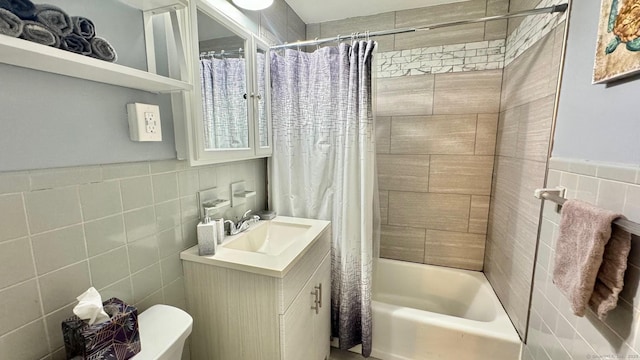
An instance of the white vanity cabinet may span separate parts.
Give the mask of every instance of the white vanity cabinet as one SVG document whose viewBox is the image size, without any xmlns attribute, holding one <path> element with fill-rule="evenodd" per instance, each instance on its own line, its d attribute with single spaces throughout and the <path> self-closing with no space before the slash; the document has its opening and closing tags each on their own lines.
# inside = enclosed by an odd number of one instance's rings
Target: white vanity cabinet
<svg viewBox="0 0 640 360">
<path fill-rule="evenodd" d="M 191 337 L 191 355 L 193 360 L 328 360 L 330 349 L 330 302 L 331 285 L 330 226 L 326 225 L 314 241 L 307 246 L 290 266 L 279 275 L 253 266 L 249 269 L 239 261 L 222 264 L 221 260 L 208 262 L 197 257 L 197 248 L 186 251 L 182 254 L 188 310 L 194 319 L 194 328 Z M 220 259 L 226 256 L 231 259 L 238 253 L 226 248 Z"/>
<path fill-rule="evenodd" d="M 329 355 L 329 347 L 331 330 L 330 325 L 330 289 L 331 279 L 330 272 L 331 260 L 328 254 L 324 260 L 310 280 L 305 285 L 291 305 L 284 314 L 280 315 L 281 343 L 281 359 L 289 360 L 304 359 L 327 359 Z"/>
</svg>

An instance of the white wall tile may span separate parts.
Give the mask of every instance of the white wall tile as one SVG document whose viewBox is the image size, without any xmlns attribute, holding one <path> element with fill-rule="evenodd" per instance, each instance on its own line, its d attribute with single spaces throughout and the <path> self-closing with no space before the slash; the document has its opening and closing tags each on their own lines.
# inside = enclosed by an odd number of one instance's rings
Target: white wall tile
<svg viewBox="0 0 640 360">
<path fill-rule="evenodd" d="M 13 195 L 8 195 L 0 196 L 0 217 L 0 229 L 3 229 L 0 233 L 0 241 L 14 239 L 28 235 L 28 232 L 22 196 L 18 193 Z"/>
<path fill-rule="evenodd" d="M 38 294 L 37 281 L 31 280 L 5 289 L 0 292 L 0 317 L 2 320 L 0 323 L 0 336 L 4 335 L 12 330 L 22 326 L 41 317 L 41 306 Z"/>
<path fill-rule="evenodd" d="M 0 289 L 33 278 L 35 274 L 34 266 L 29 239 L 27 237 L 0 243 Z"/>
<path fill-rule="evenodd" d="M 34 256 L 38 274 L 42 274 L 47 273 L 86 259 L 87 255 L 82 224 L 41 234 L 32 237 L 32 243 Z"/>
<path fill-rule="evenodd" d="M 101 218 L 122 212 L 123 211 L 119 185 L 117 181 L 111 181 L 92 184 L 82 185 L 79 188 L 79 192 L 83 215 L 85 221 Z"/>
<path fill-rule="evenodd" d="M 126 238 L 124 226 L 124 222 L 122 214 L 117 215 L 89 222 L 84 223 L 85 237 L 89 256 L 93 256 L 98 255 L 106 251 L 116 248 L 125 244 Z"/>
<path fill-rule="evenodd" d="M 634 264 L 638 250 L 634 243 L 625 275 L 625 285 L 618 301 L 618 307 L 611 312 L 605 322 L 601 321 L 590 311 L 585 318 L 580 318 L 573 315 L 568 302 L 552 282 L 553 245 L 549 248 L 545 247 L 554 241 L 549 238 L 557 236 L 557 223 L 559 219 L 556 214 L 546 210 L 546 203 L 544 217 L 540 234 L 539 259 L 536 269 L 529 340 L 525 348 L 535 359 L 546 358 L 546 352 L 550 353 L 550 359 L 565 359 L 569 353 L 571 359 L 626 358 L 637 356 L 640 325 L 640 269 Z M 629 176 L 636 169 L 620 170 L 617 165 L 587 163 L 583 161 L 567 159 L 552 159 L 550 167 L 557 170 L 550 170 L 550 178 L 561 178 L 565 185 L 572 186 L 576 183 L 577 189 L 568 189 L 578 198 L 613 210 L 622 212 L 629 217 L 636 218 L 638 213 L 636 204 L 640 203 L 640 192 Z M 535 314 L 540 314 L 545 325 L 550 325 L 539 332 L 535 331 Z M 595 169 L 608 169 L 603 172 L 599 170 L 598 175 L 620 179 L 627 178 L 627 182 L 598 178 Z M 546 272 L 542 264 L 548 255 L 550 258 Z M 546 279 L 539 278 L 546 275 Z"/>
<path fill-rule="evenodd" d="M 117 249 L 104 253 L 89 260 L 89 265 L 92 276 L 92 285 L 98 289 L 100 289 L 111 285 L 126 278 L 130 275 L 129 264 L 129 258 L 127 248 L 123 246 Z"/>
<path fill-rule="evenodd" d="M 35 234 L 82 222 L 80 204 L 77 187 L 66 187 L 66 188 L 38 191 L 26 193 L 24 194 L 28 219 L 31 234 Z"/>
</svg>

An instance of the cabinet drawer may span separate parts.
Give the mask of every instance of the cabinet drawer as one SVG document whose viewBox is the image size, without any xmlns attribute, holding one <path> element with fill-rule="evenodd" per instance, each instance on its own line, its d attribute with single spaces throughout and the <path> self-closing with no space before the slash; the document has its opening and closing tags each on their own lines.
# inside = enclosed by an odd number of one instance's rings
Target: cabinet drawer
<svg viewBox="0 0 640 360">
<path fill-rule="evenodd" d="M 320 236 L 320 237 L 307 252 L 282 279 L 278 279 L 277 284 L 277 291 L 280 297 L 279 306 L 279 314 L 284 314 L 296 297 L 297 295 L 314 273 L 325 257 L 330 252 L 331 242 L 331 230 L 329 226 Z"/>
</svg>

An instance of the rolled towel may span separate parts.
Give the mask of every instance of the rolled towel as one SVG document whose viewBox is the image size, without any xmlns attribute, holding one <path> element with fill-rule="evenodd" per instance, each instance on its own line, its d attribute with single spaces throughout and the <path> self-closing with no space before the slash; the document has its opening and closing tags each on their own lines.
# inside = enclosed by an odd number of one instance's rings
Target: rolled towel
<svg viewBox="0 0 640 360">
<path fill-rule="evenodd" d="M 38 22 L 30 21 L 24 21 L 24 25 L 23 30 L 21 37 L 26 40 L 49 46 L 56 47 L 56 48 L 60 47 L 60 38 L 52 31 Z"/>
<path fill-rule="evenodd" d="M 91 48 L 92 52 L 91 56 L 105 61 L 111 62 L 115 62 L 117 59 L 117 53 L 113 47 L 108 41 L 103 38 L 99 37 L 94 37 L 91 41 Z"/>
<path fill-rule="evenodd" d="M 11 11 L 11 4 L 9 0 L 0 0 L 0 8 Z"/>
<path fill-rule="evenodd" d="M 73 33 L 61 39 L 61 49 L 83 55 L 89 55 L 92 53 L 91 44 L 83 37 Z"/>
<path fill-rule="evenodd" d="M 36 6 L 29 0 L 0 0 L 0 7 L 9 10 L 20 18 L 24 20 L 35 20 Z"/>
<path fill-rule="evenodd" d="M 72 33 L 74 28 L 74 24 L 68 14 L 61 9 L 55 6 L 47 4 L 43 4 L 41 5 L 36 5 L 36 20 L 55 32 L 60 37 L 64 37 Z"/>
<path fill-rule="evenodd" d="M 22 20 L 17 16 L 8 10 L 0 7 L 0 34 L 1 34 L 13 37 L 19 37 L 22 33 L 24 24 Z"/>
<path fill-rule="evenodd" d="M 95 37 L 95 27 L 93 22 L 89 19 L 84 17 L 75 16 L 71 17 L 74 27 L 73 31 L 75 34 L 80 36 L 87 40 L 90 40 Z"/>
</svg>

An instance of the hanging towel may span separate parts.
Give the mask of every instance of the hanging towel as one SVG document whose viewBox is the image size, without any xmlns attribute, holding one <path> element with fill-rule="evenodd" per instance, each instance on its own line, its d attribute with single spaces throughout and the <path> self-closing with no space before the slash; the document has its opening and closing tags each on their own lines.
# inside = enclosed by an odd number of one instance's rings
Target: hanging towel
<svg viewBox="0 0 640 360">
<path fill-rule="evenodd" d="M 35 20 L 36 6 L 29 0 L 0 0 L 0 7 L 10 11 L 16 15 L 20 18 L 24 20 Z"/>
<path fill-rule="evenodd" d="M 8 10 L 0 7 L 0 34 L 9 36 L 14 37 L 18 37 L 22 34 L 24 23 L 19 17 Z"/>
<path fill-rule="evenodd" d="M 26 40 L 49 46 L 56 47 L 56 48 L 60 47 L 60 38 L 52 31 L 38 22 L 30 21 L 24 21 L 24 25 L 23 30 L 21 37 Z"/>
<path fill-rule="evenodd" d="M 105 61 L 111 62 L 115 62 L 117 59 L 117 53 L 113 47 L 108 41 L 103 38 L 99 37 L 94 37 L 91 41 L 91 49 L 92 51 L 91 56 Z"/>
<path fill-rule="evenodd" d="M 61 49 L 83 55 L 89 55 L 92 53 L 91 44 L 83 37 L 76 34 L 71 34 L 61 39 Z"/>
<path fill-rule="evenodd" d="M 71 18 L 73 25 L 73 31 L 75 34 L 80 36 L 87 40 L 91 40 L 95 35 L 95 28 L 94 24 L 90 19 L 83 17 L 75 16 Z"/>
<path fill-rule="evenodd" d="M 584 316 L 587 306 L 591 307 L 597 314 L 600 319 L 604 319 L 608 311 L 616 307 L 619 294 L 623 286 L 624 275 L 627 265 L 627 259 L 631 245 L 631 235 L 616 227 L 612 232 L 612 221 L 623 216 L 614 212 L 602 209 L 578 200 L 567 200 L 562 207 L 560 227 L 556 248 L 555 265 L 553 272 L 553 282 L 568 299 L 574 314 L 578 316 Z"/>
<path fill-rule="evenodd" d="M 68 14 L 61 9 L 55 6 L 47 4 L 43 4 L 41 5 L 36 5 L 36 20 L 56 33 L 60 37 L 65 37 L 72 33 L 74 28 L 74 24 Z"/>
</svg>

